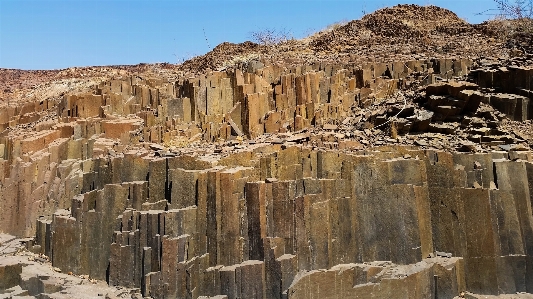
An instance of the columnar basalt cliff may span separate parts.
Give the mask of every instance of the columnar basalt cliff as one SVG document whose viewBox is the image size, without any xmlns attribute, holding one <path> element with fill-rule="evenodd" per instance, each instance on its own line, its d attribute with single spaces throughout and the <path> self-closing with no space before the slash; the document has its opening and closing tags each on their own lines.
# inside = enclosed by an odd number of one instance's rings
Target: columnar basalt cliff
<svg viewBox="0 0 533 299">
<path fill-rule="evenodd" d="M 533 292 L 533 203 L 532 103 L 533 77 L 532 56 L 503 60 L 436 56 L 399 57 L 377 61 L 332 63 L 329 58 L 316 62 L 276 63 L 264 57 L 204 72 L 202 61 L 229 47 L 223 44 L 207 55 L 185 63 L 174 76 L 145 70 L 141 65 L 129 72 L 125 66 L 91 70 L 99 79 L 71 91 L 57 82 L 43 90 L 55 96 L 6 102 L 0 113 L 0 296 L 51 298 L 126 298 L 458 298 Z M 318 34 L 309 46 L 331 48 L 349 45 L 345 37 L 354 27 L 381 23 L 383 32 L 397 28 L 388 23 L 388 9 L 337 29 L 342 38 L 334 41 L 328 33 Z M 476 32 L 472 26 L 460 21 L 453 29 L 436 26 L 434 34 Z M 397 12 L 416 11 L 420 7 L 400 6 Z M 242 49 L 262 51 L 264 47 L 245 44 Z M 111 76 L 101 80 L 100 73 L 114 70 Z M 434 8 L 440 19 L 448 12 Z M 194 65 L 199 72 L 183 72 Z M 421 34 L 401 27 L 415 37 Z"/>
<path fill-rule="evenodd" d="M 95 160 L 93 165 L 106 165 L 107 171 L 123 173 L 128 165 L 140 165 L 138 173 L 120 178 L 83 179 L 89 191 L 91 185 L 104 187 L 74 197 L 71 212 L 56 212 L 51 220 L 39 220 L 35 246 L 51 257 L 54 266 L 76 273 L 86 273 L 97 279 L 107 279 L 110 284 L 142 288 L 144 294 L 159 298 L 225 294 L 230 297 L 307 298 L 312 291 L 307 284 L 323 290 L 315 294 L 319 298 L 374 293 L 379 297 L 388 297 L 400 289 L 406 291 L 406 298 L 427 298 L 431 293 L 457 295 L 463 290 L 492 294 L 531 291 L 531 236 L 533 229 L 529 180 L 533 178 L 530 153 L 510 153 L 523 162 L 511 161 L 508 153 L 488 154 L 458 154 L 402 148 L 385 151 L 367 151 L 356 154 L 308 150 L 293 146 L 283 149 L 269 145 L 260 145 L 254 151 L 228 156 L 229 160 L 197 160 L 186 157 L 160 158 L 148 161 L 140 157 L 117 157 L 107 161 Z M 351 281 L 345 291 L 334 284 L 339 278 Z M 404 270 L 415 275 L 409 279 L 388 274 Z M 366 265 L 373 261 L 389 261 L 393 264 Z M 461 258 L 443 259 L 448 255 Z M 444 285 L 442 292 L 434 287 Z M 410 265 L 405 270 L 398 265 Z M 411 279 L 420 282 L 409 285 Z"/>
</svg>

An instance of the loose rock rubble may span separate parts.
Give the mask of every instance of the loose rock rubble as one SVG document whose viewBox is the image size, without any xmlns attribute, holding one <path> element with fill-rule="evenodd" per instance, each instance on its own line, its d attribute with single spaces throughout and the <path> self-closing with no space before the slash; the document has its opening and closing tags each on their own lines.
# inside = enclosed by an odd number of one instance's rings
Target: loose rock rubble
<svg viewBox="0 0 533 299">
<path fill-rule="evenodd" d="M 470 25 L 443 8 L 399 5 L 303 39 L 272 45 L 222 43 L 209 53 L 177 66 L 168 64 L 80 68 L 52 71 L 1 70 L 2 96 L 0 106 L 0 252 L 0 298 L 454 298 L 530 298 L 533 291 L 533 153 L 533 104 L 533 58 L 490 28 L 490 24 Z"/>
<path fill-rule="evenodd" d="M 49 257 L 42 254 L 33 253 L 27 250 L 25 244 L 31 240 L 27 239 L 22 239 L 1 233 L 0 238 L 0 298 L 95 298 L 143 298 L 138 289 L 129 289 L 121 287 L 110 287 L 103 281 L 99 281 L 89 278 L 88 275 L 76 275 L 71 272 L 66 273 L 62 273 L 61 269 L 52 266 Z"/>
</svg>

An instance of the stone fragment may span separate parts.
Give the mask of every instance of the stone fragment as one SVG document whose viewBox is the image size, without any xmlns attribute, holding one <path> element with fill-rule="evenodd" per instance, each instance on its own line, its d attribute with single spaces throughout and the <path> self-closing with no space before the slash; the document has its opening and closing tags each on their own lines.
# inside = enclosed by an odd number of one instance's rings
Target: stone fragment
<svg viewBox="0 0 533 299">
<path fill-rule="evenodd" d="M 11 260 L 6 257 L 0 257 L 0 290 L 4 290 L 20 285 L 21 281 L 22 265 L 21 263 L 15 260 Z"/>
</svg>

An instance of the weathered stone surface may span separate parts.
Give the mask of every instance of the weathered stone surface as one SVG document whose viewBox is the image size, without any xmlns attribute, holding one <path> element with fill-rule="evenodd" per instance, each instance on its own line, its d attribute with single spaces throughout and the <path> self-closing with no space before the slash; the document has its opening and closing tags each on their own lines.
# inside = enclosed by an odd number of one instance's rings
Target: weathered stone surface
<svg viewBox="0 0 533 299">
<path fill-rule="evenodd" d="M 237 68 L 224 68 L 199 74 L 173 74 L 171 80 L 129 74 L 109 79 L 86 91 L 63 94 L 58 101 L 31 102 L 0 109 L 0 174 L 0 231 L 34 239 L 24 241 L 33 264 L 51 262 L 57 275 L 42 274 L 18 260 L 11 262 L 23 249 L 2 246 L 14 240 L 0 239 L 0 287 L 9 296 L 69 297 L 84 286 L 79 275 L 129 289 L 123 293 L 100 293 L 110 298 L 129 296 L 165 298 L 453 298 L 465 291 L 489 295 L 533 291 L 533 174 L 531 145 L 531 69 L 517 67 L 486 69 L 482 61 L 458 58 L 406 56 L 387 63 L 381 56 L 363 64 L 294 62 L 288 65 L 252 60 Z M 475 83 L 462 81 L 470 74 Z M 482 68 L 471 72 L 471 66 Z"/>
<path fill-rule="evenodd" d="M 300 274 L 295 280 L 287 292 L 287 298 L 393 298 L 454 298 L 464 291 L 464 277 L 462 277 L 462 259 L 456 258 L 449 260 L 437 258 L 435 259 L 427 259 L 421 262 L 407 266 L 400 266 L 385 262 L 376 262 L 364 264 L 342 264 L 326 270 L 314 271 Z"/>
<path fill-rule="evenodd" d="M 0 290 L 4 290 L 20 285 L 21 281 L 22 265 L 6 257 L 0 257 Z"/>
</svg>

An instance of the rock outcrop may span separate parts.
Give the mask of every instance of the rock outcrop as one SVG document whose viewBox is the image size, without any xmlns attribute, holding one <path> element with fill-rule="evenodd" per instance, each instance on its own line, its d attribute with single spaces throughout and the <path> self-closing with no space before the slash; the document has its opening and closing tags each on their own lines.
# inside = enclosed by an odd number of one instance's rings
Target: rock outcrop
<svg viewBox="0 0 533 299">
<path fill-rule="evenodd" d="M 0 297 L 79 298 L 84 296 L 178 298 L 446 298 L 524 293 L 533 293 L 533 160 L 532 97 L 533 71 L 527 58 L 491 63 L 483 59 L 419 57 L 388 62 L 342 63 L 272 63 L 267 59 L 256 59 L 214 71 L 181 73 L 171 78 L 144 71 L 139 65 L 134 72 L 118 71 L 110 78 L 82 84 L 75 91 L 58 87 L 52 98 L 14 101 L 0 110 L 0 233 Z M 388 21 L 389 9 L 350 25 L 383 24 L 379 36 L 402 28 L 416 35 L 423 27 L 406 24 L 400 28 Z M 477 29 L 449 15 L 447 10 L 435 10 L 435 17 L 456 22 L 447 27 L 435 22 L 429 33 L 469 32 Z M 224 44 L 205 57 L 189 62 L 189 66 L 207 59 L 227 50 L 247 54 L 268 49 L 248 42 L 239 46 Z M 402 17 L 412 17 L 409 6 L 401 6 Z"/>
</svg>

